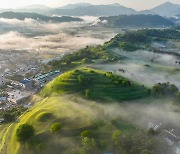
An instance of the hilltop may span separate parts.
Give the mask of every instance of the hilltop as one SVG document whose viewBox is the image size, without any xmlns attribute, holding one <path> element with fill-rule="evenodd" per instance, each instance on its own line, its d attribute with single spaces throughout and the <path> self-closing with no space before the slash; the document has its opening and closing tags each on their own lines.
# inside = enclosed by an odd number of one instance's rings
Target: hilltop
<svg viewBox="0 0 180 154">
<path fill-rule="evenodd" d="M 55 79 L 51 82 L 41 91 L 41 95 L 45 96 L 49 96 L 53 93 L 64 94 L 68 94 L 79 93 L 85 96 L 90 99 L 97 100 L 105 100 L 112 99 L 120 101 L 141 98 L 148 96 L 148 89 L 147 89 L 142 86 L 135 84 L 127 79 L 120 76 L 116 76 L 111 72 L 106 72 L 98 70 L 94 70 L 90 68 L 80 68 L 82 69 L 77 69 L 67 72 Z M 88 92 L 88 94 L 85 93 Z"/>
<path fill-rule="evenodd" d="M 103 21 L 107 21 L 107 23 L 106 25 L 110 27 L 116 27 L 125 28 L 123 27 L 130 28 L 141 28 L 163 27 L 167 27 L 175 25 L 170 21 L 158 15 L 120 15 L 118 16 L 102 17 L 98 18 L 103 22 Z"/>
</svg>

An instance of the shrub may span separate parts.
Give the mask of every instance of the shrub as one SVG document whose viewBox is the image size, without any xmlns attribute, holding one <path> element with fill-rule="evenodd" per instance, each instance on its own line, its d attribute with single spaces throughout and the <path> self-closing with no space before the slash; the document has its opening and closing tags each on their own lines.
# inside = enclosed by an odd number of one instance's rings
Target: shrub
<svg viewBox="0 0 180 154">
<path fill-rule="evenodd" d="M 86 89 L 85 92 L 85 96 L 89 98 L 91 94 L 91 93 L 90 89 Z"/>
<path fill-rule="evenodd" d="M 78 79 L 79 83 L 82 83 L 84 80 L 84 76 L 82 75 L 78 75 Z"/>
<path fill-rule="evenodd" d="M 21 142 L 25 142 L 29 140 L 35 133 L 35 131 L 33 127 L 33 126 L 26 124 L 22 124 L 24 125 L 20 125 L 16 131 L 16 133 L 17 141 Z"/>
<path fill-rule="evenodd" d="M 81 132 L 81 137 L 84 138 L 85 137 L 89 137 L 87 138 L 91 137 L 91 132 L 88 130 L 84 130 L 86 131 Z"/>
<path fill-rule="evenodd" d="M 94 139 L 91 139 L 87 137 L 86 137 L 84 138 L 83 138 L 81 142 L 82 146 L 83 149 L 89 152 L 90 152 L 94 151 L 96 147 L 96 143 Z"/>
<path fill-rule="evenodd" d="M 179 91 L 177 87 L 173 84 L 171 84 L 168 82 L 166 83 L 159 83 L 153 86 L 152 91 L 155 95 L 159 95 L 172 96 L 176 96 L 177 92 Z"/>
<path fill-rule="evenodd" d="M 51 133 L 55 133 L 59 131 L 62 127 L 63 126 L 59 123 L 55 123 L 53 124 L 52 124 L 50 129 Z"/>
</svg>

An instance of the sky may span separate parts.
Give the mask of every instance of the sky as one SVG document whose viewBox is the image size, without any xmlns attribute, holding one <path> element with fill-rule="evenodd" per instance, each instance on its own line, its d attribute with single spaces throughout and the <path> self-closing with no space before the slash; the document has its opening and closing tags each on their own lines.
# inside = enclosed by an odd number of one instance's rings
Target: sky
<svg viewBox="0 0 180 154">
<path fill-rule="evenodd" d="M 0 8 L 17 8 L 22 7 L 27 5 L 36 4 L 41 4 L 46 5 L 50 7 L 57 7 L 65 5 L 71 3 L 73 4 L 74 3 L 84 2 L 94 4 L 107 4 L 118 3 L 127 7 L 133 8 L 137 10 L 141 10 L 148 9 L 152 8 L 165 2 L 167 2 L 167 0 L 0 0 Z M 180 0 L 169 0 L 169 2 L 176 3 L 176 4 L 180 4 Z"/>
</svg>

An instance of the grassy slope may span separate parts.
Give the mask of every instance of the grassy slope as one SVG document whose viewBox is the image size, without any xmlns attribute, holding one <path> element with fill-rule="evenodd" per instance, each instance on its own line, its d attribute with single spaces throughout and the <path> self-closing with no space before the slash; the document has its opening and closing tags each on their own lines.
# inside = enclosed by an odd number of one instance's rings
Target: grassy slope
<svg viewBox="0 0 180 154">
<path fill-rule="evenodd" d="M 79 97 L 77 97 L 71 94 L 67 95 L 59 96 L 59 94 L 66 94 L 71 93 L 80 92 L 80 95 L 84 93 L 85 86 L 81 86 L 77 79 L 78 74 L 82 74 L 86 77 L 93 79 L 93 82 L 88 86 L 92 93 L 92 98 L 97 99 L 101 99 L 106 96 L 109 98 L 113 98 L 118 100 L 122 100 L 143 97 L 141 96 L 146 96 L 146 89 L 133 83 L 130 87 L 121 85 L 117 86 L 111 83 L 109 78 L 104 76 L 105 72 L 97 70 L 93 70 L 84 68 L 80 68 L 78 72 L 74 70 L 67 72 L 55 79 L 51 82 L 41 91 L 41 95 L 46 95 L 52 94 L 48 97 L 44 98 L 40 101 L 35 104 L 30 110 L 20 117 L 19 121 L 12 124 L 10 126 L 3 129 L 4 134 L 2 134 L 3 137 L 0 148 L 0 153 L 17 154 L 25 154 L 38 153 L 33 150 L 29 151 L 26 150 L 25 146 L 19 144 L 16 140 L 15 133 L 18 126 L 25 123 L 32 124 L 36 131 L 36 135 L 45 142 L 46 147 L 42 154 L 57 153 L 68 153 L 72 148 L 80 146 L 80 133 L 84 130 L 90 129 L 93 133 L 93 137 L 97 142 L 98 145 L 100 141 L 104 140 L 108 142 L 108 145 L 111 145 L 111 135 L 114 130 L 119 129 L 124 132 L 133 132 L 138 130 L 133 126 L 119 117 L 110 116 L 105 114 L 106 109 L 99 104 L 95 102 L 91 101 L 87 101 Z M 52 123 L 57 122 L 62 123 L 63 127 L 61 132 L 56 135 L 52 135 L 49 130 Z M 38 121 L 40 115 L 45 113 L 52 113 L 53 116 L 44 121 Z M 108 87 L 103 90 L 102 85 Z M 112 120 L 116 119 L 116 123 L 112 123 Z M 111 148 L 111 146 L 107 148 Z"/>
<path fill-rule="evenodd" d="M 61 97 L 57 97 L 59 96 L 47 98 L 38 103 L 28 112 L 23 115 L 18 123 L 15 123 L 10 126 L 6 133 L 6 144 L 4 144 L 4 149 L 0 152 L 4 152 L 10 154 L 24 154 L 37 153 L 34 151 L 26 151 L 25 146 L 21 146 L 16 140 L 15 133 L 18 126 L 25 123 L 32 124 L 36 130 L 36 135 L 44 141 L 45 141 L 46 147 L 42 154 L 57 153 L 69 153 L 69 150 L 80 145 L 80 135 L 81 131 L 89 129 L 93 132 L 93 136 L 97 141 L 104 140 L 110 142 L 112 133 L 114 130 L 119 129 L 124 132 L 133 132 L 137 129 L 130 124 L 120 119 L 118 121 L 115 125 L 111 123 L 112 117 L 108 117 L 104 113 L 103 108 L 97 104 L 93 102 L 87 102 L 83 100 L 76 98 L 76 103 L 69 99 L 69 97 L 73 98 L 72 94 L 71 96 Z M 60 122 L 63 126 L 61 132 L 55 135 L 51 134 L 49 130 L 50 127 L 53 122 Z M 53 114 L 53 117 L 43 122 L 38 121 L 36 117 L 45 112 Z M 11 135 L 11 138 L 7 137 Z"/>
<path fill-rule="evenodd" d="M 91 93 L 91 98 L 94 99 L 103 100 L 114 99 L 119 101 L 123 100 L 127 100 L 139 98 L 144 97 L 148 95 L 147 90 L 147 89 L 141 86 L 131 82 L 133 84 L 129 85 L 126 85 L 122 84 L 116 85 L 111 82 L 112 78 L 110 75 L 105 76 L 104 74 L 106 73 L 106 72 L 98 70 L 94 70 L 89 68 L 81 68 L 77 71 L 78 70 L 73 70 L 66 73 L 60 76 L 48 84 L 41 92 L 42 95 L 48 95 L 54 93 L 63 94 L 80 92 L 82 95 L 86 89 L 90 89 Z M 84 78 L 85 82 L 83 84 L 78 82 L 78 77 L 79 75 L 83 75 L 85 79 Z M 128 80 L 124 78 L 119 76 L 114 75 L 114 77 L 123 80 Z"/>
</svg>

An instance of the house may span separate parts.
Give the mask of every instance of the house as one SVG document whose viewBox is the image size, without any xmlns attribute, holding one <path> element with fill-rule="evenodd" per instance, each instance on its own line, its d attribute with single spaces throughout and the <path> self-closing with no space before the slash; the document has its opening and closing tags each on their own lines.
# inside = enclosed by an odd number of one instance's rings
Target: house
<svg viewBox="0 0 180 154">
<path fill-rule="evenodd" d="M 19 82 L 22 84 L 25 89 L 31 89 L 33 87 L 33 83 L 32 80 L 26 79 L 23 80 Z"/>
<path fill-rule="evenodd" d="M 153 129 L 154 131 L 158 131 L 158 130 L 162 124 L 160 123 L 161 124 L 156 124 L 152 122 L 149 122 L 147 126 L 147 129 Z"/>
</svg>

